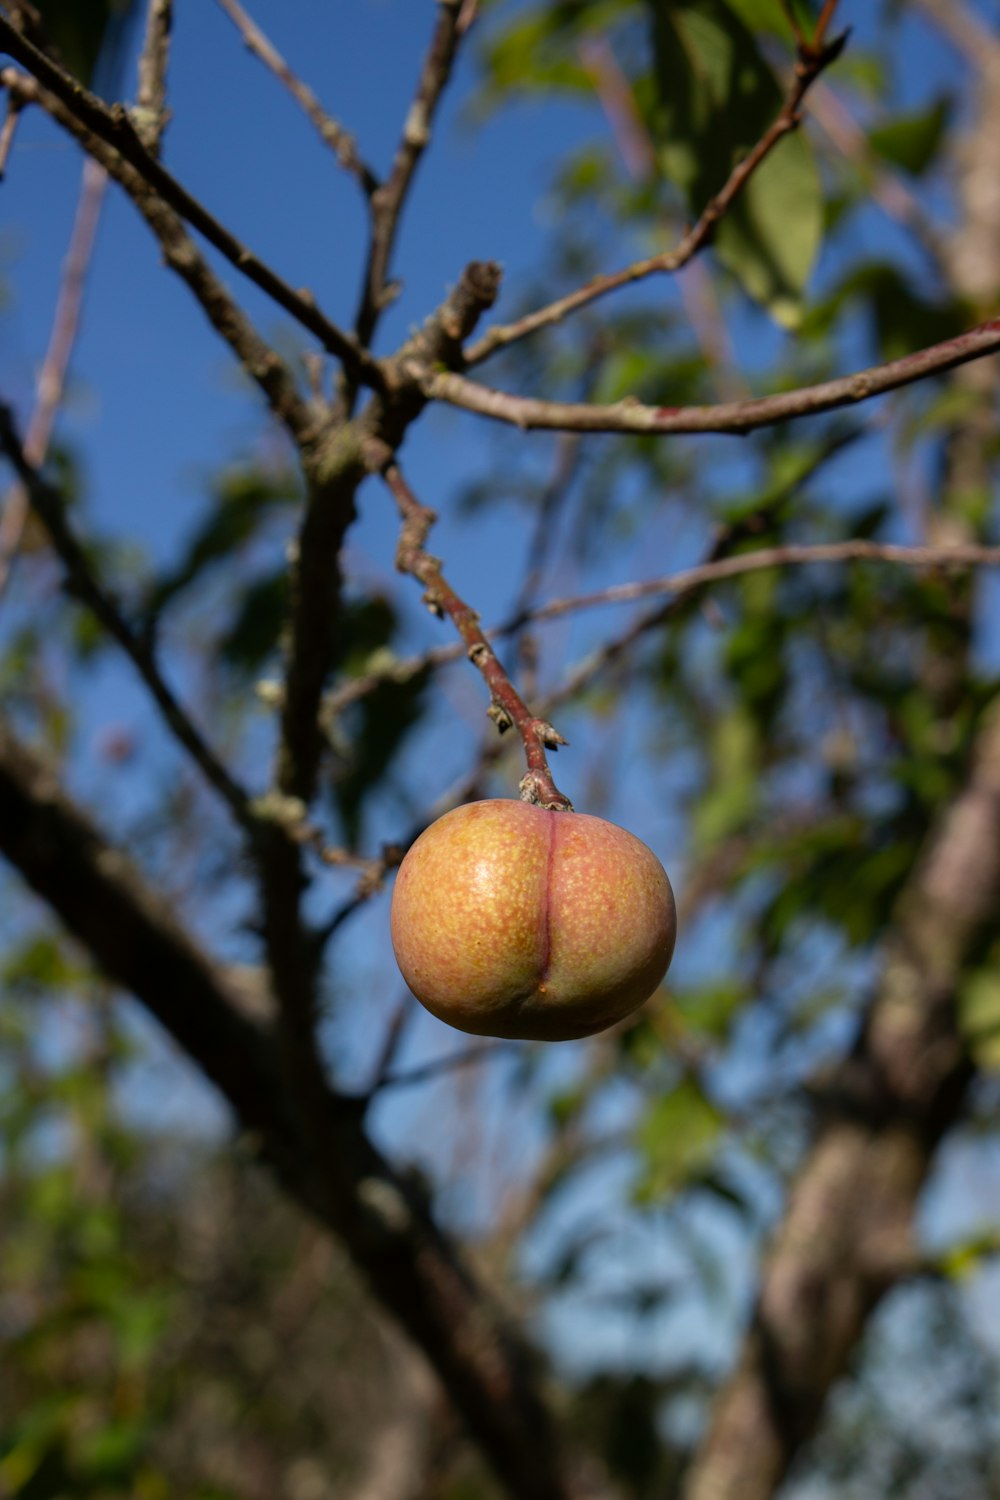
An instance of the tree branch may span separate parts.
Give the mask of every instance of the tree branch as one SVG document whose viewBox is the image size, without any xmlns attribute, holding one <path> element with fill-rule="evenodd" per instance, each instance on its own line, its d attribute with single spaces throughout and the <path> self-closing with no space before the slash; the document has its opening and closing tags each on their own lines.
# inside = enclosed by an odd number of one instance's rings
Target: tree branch
<svg viewBox="0 0 1000 1500">
<path fill-rule="evenodd" d="M 955 570 L 983 566 L 1000 566 L 1000 546 L 969 544 L 933 546 L 907 546 L 853 539 L 839 542 L 810 544 L 791 543 L 718 558 L 654 579 L 626 583 L 517 610 L 507 622 L 484 632 L 488 640 L 495 640 L 517 632 L 527 624 L 540 623 L 599 606 L 622 604 L 668 594 L 677 602 L 711 584 L 773 568 L 854 562 L 883 564 L 915 569 Z M 405 683 L 429 667 L 437 668 L 454 662 L 464 654 L 463 645 L 443 645 L 399 660 L 345 683 L 324 698 L 323 717 L 328 721 L 387 681 Z"/>
<path fill-rule="evenodd" d="M 0 849 L 114 982 L 137 996 L 220 1090 L 293 1199 L 339 1237 L 382 1304 L 424 1352 L 500 1480 L 516 1500 L 582 1500 L 559 1451 L 548 1414 L 538 1393 L 532 1360 L 438 1230 L 421 1195 L 380 1156 L 362 1131 L 360 1106 L 328 1093 L 319 1136 L 301 1137 L 267 1031 L 240 1015 L 238 995 L 229 989 L 225 974 L 189 940 L 128 861 L 63 797 L 50 770 L 0 723 Z"/>
<path fill-rule="evenodd" d="M 0 48 L 24 66 L 52 97 L 56 98 L 83 129 L 84 144 L 95 154 L 88 142 L 96 137 L 129 164 L 155 195 L 202 234 L 237 269 L 318 338 L 323 347 L 336 356 L 360 383 L 380 388 L 384 380 L 379 363 L 319 310 L 311 294 L 294 290 L 225 227 L 146 150 L 126 109 L 121 104 L 109 107 L 34 46 L 0 15 Z M 44 95 L 40 101 L 53 113 Z"/>
<path fill-rule="evenodd" d="M 239 31 L 247 48 L 276 76 L 302 108 L 325 144 L 333 151 L 340 166 L 356 178 L 366 196 L 370 199 L 379 186 L 378 178 L 360 156 L 354 137 L 325 110 L 313 92 L 292 70 L 287 62 L 267 36 L 237 0 L 216 0 Z"/>
<path fill-rule="evenodd" d="M 163 134 L 169 117 L 166 105 L 166 80 L 172 23 L 173 0 L 149 0 L 148 4 L 144 42 L 140 57 L 136 108 L 133 115 L 136 131 L 142 144 L 152 157 L 158 158 Z"/>
<path fill-rule="evenodd" d="M 398 445 L 425 404 L 413 378 L 402 367 L 411 359 L 423 368 L 452 358 L 497 294 L 501 270 L 494 262 L 473 262 L 465 267 L 454 289 L 426 323 L 384 367 L 392 394 L 372 396 L 367 408 L 351 421 L 330 420 L 303 456 L 307 482 L 307 505 L 294 550 L 288 655 L 282 709 L 282 731 L 276 779 L 280 792 L 308 804 L 313 795 L 324 742 L 320 719 L 321 700 L 330 669 L 340 613 L 339 547 L 354 516 L 355 495 L 364 477 L 373 470 L 369 450 L 378 452 L 377 468 Z"/>
<path fill-rule="evenodd" d="M 1000 318 L 991 318 L 963 334 L 885 364 L 813 386 L 754 399 L 707 406 L 651 407 L 628 397 L 612 405 L 555 402 L 509 394 L 449 372 L 417 372 L 423 392 L 429 400 L 439 400 L 522 429 L 615 433 L 725 433 L 739 435 L 764 427 L 858 403 L 1000 351 Z"/>
<path fill-rule="evenodd" d="M 35 405 L 24 437 L 24 457 L 35 469 L 44 465 L 56 416 L 63 397 L 69 365 L 78 332 L 87 274 L 91 261 L 107 180 L 104 169 L 88 157 L 84 162 L 77 208 L 65 261 L 47 350 L 37 380 Z M 21 541 L 29 508 L 28 491 L 22 482 L 13 484 L 6 495 L 0 525 L 0 594 L 5 590 Z"/>
<path fill-rule="evenodd" d="M 264 1033 L 241 1014 L 238 991 L 230 989 L 223 970 L 213 965 L 192 943 L 163 903 L 152 893 L 124 855 L 105 841 L 91 823 L 62 795 L 55 772 L 39 757 L 19 742 L 0 719 L 0 852 L 16 867 L 112 981 L 138 996 L 235 1108 L 247 1129 L 274 1128 L 273 1115 L 280 1105 L 272 1090 L 272 1065 Z"/>
<path fill-rule="evenodd" d="M 710 241 L 720 223 L 755 172 L 783 138 L 799 127 L 803 102 L 812 83 L 842 52 L 844 36 L 830 43 L 813 46 L 800 41 L 793 80 L 779 114 L 751 150 L 740 160 L 719 192 L 709 200 L 698 219 L 673 249 L 641 260 L 618 271 L 596 276 L 577 290 L 511 323 L 491 328 L 465 352 L 464 366 L 469 368 L 482 362 L 494 353 L 545 327 L 553 326 L 581 308 L 614 291 L 657 273 L 674 273 L 689 263 Z"/>
<path fill-rule="evenodd" d="M 298 443 L 308 440 L 316 425 L 300 396 L 290 369 L 263 339 L 208 264 L 176 213 L 168 207 L 119 153 L 91 134 L 63 104 L 33 79 L 10 68 L 0 69 L 0 84 L 21 101 L 37 103 L 89 153 L 128 194 L 155 235 L 168 265 L 185 281 L 214 328 L 229 345 L 252 380 L 259 386 L 273 411 Z"/>
<path fill-rule="evenodd" d="M 251 832 L 258 827 L 246 793 L 230 775 L 162 677 L 150 646 L 133 631 L 111 595 L 100 585 L 81 546 L 67 520 L 62 499 L 27 460 L 14 427 L 9 409 L 0 403 L 0 448 L 14 469 L 65 568 L 68 592 L 85 605 L 130 659 L 152 695 L 170 732 L 197 764 L 208 781 L 228 805 L 238 822 Z"/>
<path fill-rule="evenodd" d="M 470 23 L 462 24 L 462 0 L 437 0 L 439 8 L 437 23 L 424 61 L 389 178 L 373 193 L 371 201 L 372 218 L 368 252 L 360 300 L 355 320 L 355 335 L 363 347 L 368 348 L 380 314 L 393 298 L 394 293 L 388 284 L 389 267 L 402 212 L 416 169 L 430 141 L 432 127 L 438 104 L 449 79 L 459 44 Z"/>
<path fill-rule="evenodd" d="M 615 585 L 591 593 L 552 601 L 526 612 L 529 621 L 545 621 L 593 607 L 629 602 L 665 594 L 682 596 L 713 583 L 772 568 L 856 562 L 883 564 L 913 569 L 963 569 L 981 566 L 1000 566 L 1000 546 L 969 544 L 933 546 L 909 546 L 852 539 L 838 542 L 809 544 L 788 543 L 711 561 L 655 579 Z"/>
<path fill-rule="evenodd" d="M 416 499 L 391 456 L 382 472 L 404 519 L 396 556 L 398 570 L 413 574 L 425 587 L 424 601 L 435 615 L 447 614 L 461 636 L 470 660 L 484 676 L 492 694 L 488 713 L 500 733 L 515 727 L 522 741 L 528 770 L 519 785 L 523 799 L 554 810 L 573 810 L 570 801 L 555 786 L 545 753 L 567 743 L 552 725 L 532 714 L 514 687 L 479 624 L 478 615 L 458 596 L 443 575 L 441 561 L 427 552 L 424 545 L 436 515 Z"/>
<path fill-rule="evenodd" d="M 9 160 L 12 151 L 19 119 L 23 106 L 23 102 L 12 95 L 7 95 L 6 110 L 2 127 L 0 127 L 0 182 L 5 178 Z"/>
</svg>

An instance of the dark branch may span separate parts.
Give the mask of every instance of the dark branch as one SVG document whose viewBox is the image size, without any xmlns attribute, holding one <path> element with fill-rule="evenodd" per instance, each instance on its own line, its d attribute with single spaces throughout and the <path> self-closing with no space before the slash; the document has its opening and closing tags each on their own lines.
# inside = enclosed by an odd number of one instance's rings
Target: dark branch
<svg viewBox="0 0 1000 1500">
<path fill-rule="evenodd" d="M 322 107 L 312 90 L 296 75 L 271 41 L 237 0 L 218 0 L 219 4 L 238 29 L 247 47 L 283 84 L 300 106 L 324 142 L 334 153 L 341 167 L 356 177 L 366 196 L 370 198 L 379 186 L 378 179 L 360 156 L 353 136 Z"/>
<path fill-rule="evenodd" d="M 388 281 L 390 263 L 403 207 L 419 162 L 429 143 L 437 106 L 448 82 L 463 30 L 460 26 L 462 0 L 438 0 L 439 10 L 437 23 L 426 55 L 389 178 L 373 193 L 371 233 L 360 301 L 355 321 L 356 336 L 362 347 L 368 348 L 381 312 L 392 301 L 393 293 Z"/>
<path fill-rule="evenodd" d="M 329 352 L 335 355 L 360 383 L 380 387 L 384 381 L 379 364 L 321 312 L 310 294 L 296 291 L 243 244 L 177 181 L 145 148 L 126 109 L 122 105 L 108 106 L 18 33 L 8 21 L 0 15 L 0 47 L 35 76 L 91 136 L 109 146 L 135 169 L 160 199 L 196 229 L 243 274 L 314 335 Z"/>
<path fill-rule="evenodd" d="M 251 831 L 257 827 L 247 795 L 230 775 L 162 677 L 150 646 L 131 628 L 112 596 L 99 583 L 67 519 L 62 499 L 26 459 L 8 408 L 0 403 L 0 447 L 26 490 L 30 502 L 49 534 L 54 548 L 65 568 L 68 592 L 86 606 L 131 660 L 156 703 L 169 730 L 200 768 L 204 776 L 229 806 L 238 822 Z"/>
<path fill-rule="evenodd" d="M 208 264 L 178 216 L 119 153 L 89 132 L 71 111 L 33 79 L 10 68 L 0 70 L 0 82 L 14 98 L 37 103 L 88 152 L 129 195 L 158 240 L 167 264 L 185 281 L 214 328 L 229 345 L 252 380 L 259 386 L 276 416 L 283 422 L 296 442 L 305 442 L 315 425 L 287 365 L 263 339 Z"/>
</svg>

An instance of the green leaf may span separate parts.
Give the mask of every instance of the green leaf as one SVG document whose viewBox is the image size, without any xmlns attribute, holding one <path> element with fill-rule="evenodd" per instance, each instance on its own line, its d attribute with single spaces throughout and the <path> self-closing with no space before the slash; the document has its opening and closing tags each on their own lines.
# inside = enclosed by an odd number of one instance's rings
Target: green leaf
<svg viewBox="0 0 1000 1500">
<path fill-rule="evenodd" d="M 799 131 L 781 141 L 755 173 L 732 211 L 724 219 L 715 239 L 715 251 L 721 261 L 741 282 L 746 292 L 769 312 L 773 319 L 783 327 L 796 328 L 802 316 L 802 297 L 822 240 L 823 206 L 818 171 L 808 139 Z"/>
<path fill-rule="evenodd" d="M 993 1259 L 1000 1251 L 1000 1242 L 995 1231 L 985 1230 L 948 1248 L 937 1260 L 938 1267 L 949 1280 L 957 1282 L 967 1281 L 981 1270 L 985 1261 Z"/>
<path fill-rule="evenodd" d="M 676 1191 L 692 1178 L 705 1173 L 714 1157 L 724 1123 L 722 1116 L 694 1080 L 687 1079 L 670 1093 L 656 1100 L 641 1120 L 637 1134 L 637 1142 L 644 1161 L 644 1169 L 636 1189 L 640 1201 L 654 1201 Z"/>
<path fill-rule="evenodd" d="M 717 720 L 710 749 L 713 771 L 711 784 L 695 811 L 692 828 L 695 845 L 702 850 L 717 843 L 745 824 L 757 805 L 759 786 L 759 747 L 756 727 L 753 719 L 744 705 L 737 703 Z"/>
<path fill-rule="evenodd" d="M 699 213 L 778 115 L 783 94 L 759 52 L 752 33 L 725 0 L 687 0 L 668 6 L 651 2 L 657 99 L 654 123 L 661 169 L 683 192 L 693 215 Z M 714 242 L 718 258 L 737 277 L 749 295 L 785 326 L 794 326 L 801 316 L 801 299 L 819 247 L 823 222 L 823 201 L 818 171 L 808 141 L 799 132 L 781 141 L 749 181 L 720 224 Z"/>
<path fill-rule="evenodd" d="M 64 65 L 84 83 L 91 84 L 100 59 L 104 68 L 116 69 L 126 37 L 127 22 L 137 9 L 136 0 L 35 0 L 41 14 L 47 36 L 56 48 Z"/>
<path fill-rule="evenodd" d="M 756 35 L 769 35 L 778 36 L 790 43 L 794 43 L 794 35 L 783 7 L 774 0 L 724 0 L 728 7 L 742 22 L 745 27 Z M 808 17 L 804 14 L 805 6 L 797 5 L 804 27 L 808 28 Z"/>
<path fill-rule="evenodd" d="M 884 160 L 915 176 L 923 174 L 934 161 L 952 115 L 952 100 L 942 95 L 928 109 L 900 116 L 869 131 L 869 145 Z"/>
<path fill-rule="evenodd" d="M 686 1027 L 703 1035 L 722 1040 L 727 1035 L 733 1018 L 748 998 L 747 987 L 735 981 L 712 983 L 673 991 L 672 998 L 678 1017 Z"/>
<path fill-rule="evenodd" d="M 285 507 L 299 498 L 299 489 L 292 474 L 270 473 L 256 467 L 228 471 L 216 483 L 208 516 L 196 530 L 178 564 L 157 582 L 146 604 L 146 614 L 150 620 L 155 619 L 169 602 L 196 582 L 211 568 L 225 562 L 239 549 L 247 544 L 276 509 Z"/>
<path fill-rule="evenodd" d="M 377 789 L 407 735 L 423 714 L 430 669 L 423 669 L 402 681 L 384 680 L 328 728 L 335 747 L 331 776 L 331 791 L 349 842 L 353 845 L 358 834 L 365 799 Z M 381 595 L 351 601 L 345 610 L 333 645 L 334 665 L 349 676 L 362 676 L 383 658 L 397 629 L 397 618 L 391 603 Z"/>
<path fill-rule="evenodd" d="M 220 657 L 234 673 L 248 678 L 258 672 L 278 645 L 287 610 L 289 591 L 288 568 L 282 568 L 250 582 L 240 595 L 234 617 L 219 642 Z"/>
<path fill-rule="evenodd" d="M 636 4 L 636 0 L 562 0 L 556 4 L 545 4 L 531 9 L 491 38 L 482 56 L 487 84 L 476 100 L 476 108 L 482 114 L 507 99 L 541 92 L 592 93 L 593 77 L 582 61 L 576 39 L 581 35 L 605 32 Z"/>
<path fill-rule="evenodd" d="M 988 1072 L 1000 1072 L 1000 970 L 992 968 L 975 972 L 965 983 L 959 996 L 959 1018 L 960 1028 L 977 1065 Z"/>
</svg>

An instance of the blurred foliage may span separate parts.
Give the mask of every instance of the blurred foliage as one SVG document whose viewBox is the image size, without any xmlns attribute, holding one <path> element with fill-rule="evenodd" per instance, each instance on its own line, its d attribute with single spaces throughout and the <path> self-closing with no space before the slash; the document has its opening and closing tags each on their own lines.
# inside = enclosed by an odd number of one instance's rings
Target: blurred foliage
<svg viewBox="0 0 1000 1500">
<path fill-rule="evenodd" d="M 35 0 L 48 39 L 57 50 L 63 64 L 84 82 L 110 94 L 115 91 L 131 24 L 140 10 L 138 0 Z"/>
</svg>

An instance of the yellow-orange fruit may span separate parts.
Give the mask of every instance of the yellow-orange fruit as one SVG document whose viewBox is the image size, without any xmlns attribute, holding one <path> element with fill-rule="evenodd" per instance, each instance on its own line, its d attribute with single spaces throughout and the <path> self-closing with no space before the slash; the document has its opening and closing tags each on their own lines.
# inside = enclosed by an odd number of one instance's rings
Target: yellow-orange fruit
<svg viewBox="0 0 1000 1500">
<path fill-rule="evenodd" d="M 466 1032 L 512 1038 L 563 1040 L 585 1036 L 608 1027 L 642 1005 L 663 978 L 672 955 L 677 925 L 673 895 L 662 865 L 644 843 L 620 827 L 594 816 L 545 810 L 524 802 L 496 799 L 463 805 L 439 819 L 416 840 L 399 868 L 392 899 L 391 928 L 396 960 L 413 994 L 437 1017 Z"/>
</svg>

